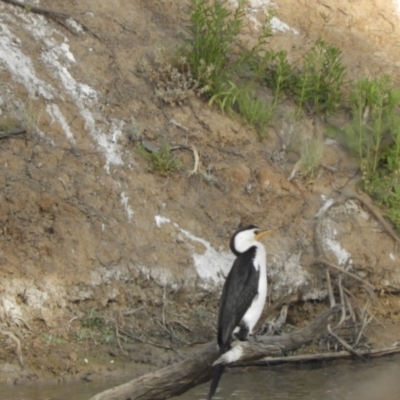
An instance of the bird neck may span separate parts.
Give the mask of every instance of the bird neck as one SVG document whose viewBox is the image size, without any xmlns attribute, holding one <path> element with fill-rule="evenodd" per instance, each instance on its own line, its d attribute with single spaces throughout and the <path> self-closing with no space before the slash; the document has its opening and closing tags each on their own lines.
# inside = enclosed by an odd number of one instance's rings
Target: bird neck
<svg viewBox="0 0 400 400">
<path fill-rule="evenodd" d="M 255 254 L 253 262 L 254 266 L 256 270 L 261 272 L 263 276 L 265 271 L 266 273 L 266 252 L 264 246 L 260 243 L 257 242 L 257 245 L 255 250 Z"/>
<path fill-rule="evenodd" d="M 257 247 L 262 244 L 254 240 L 245 240 L 242 238 L 235 238 L 231 241 L 230 245 L 231 251 L 237 256 L 238 256 L 245 253 L 254 247 Z"/>
</svg>

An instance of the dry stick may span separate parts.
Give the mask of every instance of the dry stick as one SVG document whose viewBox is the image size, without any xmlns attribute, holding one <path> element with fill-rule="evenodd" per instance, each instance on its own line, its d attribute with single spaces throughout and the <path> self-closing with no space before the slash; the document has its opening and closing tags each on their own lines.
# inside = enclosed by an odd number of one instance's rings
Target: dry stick
<svg viewBox="0 0 400 400">
<path fill-rule="evenodd" d="M 353 199 L 358 201 L 368 209 L 368 210 L 381 224 L 385 230 L 392 238 L 394 240 L 398 243 L 400 243 L 400 238 L 392 228 L 389 223 L 385 220 L 378 210 L 367 200 L 353 192 L 343 191 L 341 193 L 343 196 L 343 202 L 344 202 L 350 199 Z"/>
<path fill-rule="evenodd" d="M 32 331 L 32 329 L 30 325 L 21 317 L 17 316 L 14 317 L 14 318 L 22 321 L 28 330 Z"/>
<path fill-rule="evenodd" d="M 353 297 L 351 298 L 355 299 L 354 295 L 348 290 L 344 287 L 343 289 L 345 293 L 346 306 L 347 306 L 350 315 L 354 324 L 358 323 L 357 322 L 356 316 L 350 301 L 349 298 L 349 297 Z"/>
<path fill-rule="evenodd" d="M 189 177 L 195 174 L 199 171 L 200 160 L 198 151 L 196 147 L 192 144 L 191 143 L 191 148 L 193 152 L 194 158 L 194 166 L 192 170 L 192 171 L 189 172 Z"/>
<path fill-rule="evenodd" d="M 364 331 L 367 326 L 369 325 L 373 318 L 373 316 L 366 317 L 368 316 L 366 315 L 364 315 L 362 325 L 359 332 L 356 340 L 354 344 L 355 347 L 359 342 Z"/>
<path fill-rule="evenodd" d="M 365 329 L 372 320 L 375 317 L 369 313 L 369 307 L 371 302 L 372 301 L 368 300 L 363 308 L 361 312 L 362 322 L 360 329 L 358 333 L 356 341 L 354 343 L 354 347 L 358 344 Z"/>
<path fill-rule="evenodd" d="M 332 331 L 330 326 L 328 323 L 327 327 L 328 333 L 335 339 L 344 347 L 351 353 L 356 356 L 365 361 L 365 358 L 360 354 L 353 349 L 347 342 L 342 339 Z"/>
<path fill-rule="evenodd" d="M 187 326 L 181 322 L 177 320 L 170 320 L 169 322 L 168 320 L 168 325 L 170 325 L 174 323 L 179 325 L 183 327 L 185 329 L 190 332 L 193 332 L 192 329 L 191 329 Z"/>
<path fill-rule="evenodd" d="M 266 320 L 285 305 L 291 306 L 290 305 L 293 301 L 297 301 L 297 294 L 290 294 L 280 299 L 275 303 L 272 306 L 270 303 L 266 309 L 265 308 L 254 330 L 257 333 L 260 329 L 262 334 L 264 330 L 264 328 L 269 324 Z"/>
<path fill-rule="evenodd" d="M 161 400 L 181 394 L 193 387 L 210 379 L 212 372 L 212 364 L 218 356 L 218 349 L 215 341 L 205 345 L 193 355 L 184 360 L 154 372 L 142 376 L 124 384 L 93 396 L 90 400 Z M 257 336 L 255 341 L 239 342 L 243 349 L 241 362 L 258 359 L 272 354 L 282 356 L 285 352 L 294 350 L 304 345 L 325 329 L 332 316 L 339 309 L 335 307 L 324 312 L 299 331 L 280 336 Z"/>
<path fill-rule="evenodd" d="M 274 320 L 276 321 L 267 322 L 268 329 L 267 331 L 267 335 L 270 335 L 276 332 L 280 332 L 281 331 L 283 326 L 286 322 L 287 318 L 287 314 L 289 306 L 288 304 L 284 304 L 281 309 L 279 316 Z"/>
<path fill-rule="evenodd" d="M 328 209 L 334 205 L 339 205 L 350 199 L 356 199 L 366 206 L 383 225 L 395 240 L 398 241 L 400 240 L 390 227 L 384 220 L 379 213 L 378 214 L 372 205 L 365 201 L 359 196 L 353 193 L 350 194 L 346 193 L 342 193 L 342 196 L 336 199 L 326 207 L 323 208 L 323 211 L 318 213 L 318 220 L 315 229 L 315 249 L 317 257 L 314 263 L 323 264 L 327 267 L 333 268 L 361 282 L 368 288 L 375 290 L 373 285 L 354 274 L 345 270 L 345 269 L 326 260 L 323 247 L 319 239 L 321 234 L 321 218 Z M 346 348 L 358 356 L 358 353 L 348 344 L 331 330 L 330 326 L 328 326 L 328 330 L 329 334 L 342 344 Z M 371 319 L 366 320 L 364 317 L 363 322 L 360 331 L 359 331 L 357 343 L 366 327 Z M 346 298 L 350 314 L 353 318 L 353 322 L 357 322 L 353 311 L 351 308 L 349 300 Z M 339 288 L 341 297 L 341 301 L 343 301 L 343 289 L 347 291 L 341 284 L 341 277 L 339 280 Z M 329 273 L 328 289 L 329 296 L 331 296 L 329 290 L 331 290 Z M 341 325 L 343 318 L 343 314 L 342 317 L 337 327 Z"/>
<path fill-rule="evenodd" d="M 135 309 L 126 311 L 125 310 L 122 314 L 125 316 L 129 316 L 136 313 L 137 312 L 145 308 L 146 307 L 142 306 Z"/>
<path fill-rule="evenodd" d="M 337 265 L 330 262 L 323 258 L 318 258 L 313 262 L 316 264 L 322 264 L 326 265 L 326 266 L 337 270 L 355 279 L 374 290 L 376 289 L 373 285 L 354 274 Z"/>
<path fill-rule="evenodd" d="M 322 215 L 327 211 L 325 210 L 324 212 L 319 214 L 317 221 L 315 225 L 314 236 L 314 242 L 316 257 L 317 259 L 321 257 L 325 260 L 325 253 L 320 240 L 321 234 L 321 227 Z M 335 306 L 336 302 L 334 297 L 329 270 L 325 264 L 325 270 L 327 283 L 328 293 L 329 298 L 331 307 Z"/>
<path fill-rule="evenodd" d="M 163 293 L 163 299 L 162 316 L 162 322 L 165 329 L 166 329 L 165 315 L 166 301 L 166 287 L 164 284 Z"/>
<path fill-rule="evenodd" d="M 117 321 L 115 321 L 115 333 L 118 345 L 123 355 L 128 356 L 128 354 L 123 348 L 121 344 L 120 339 L 119 330 Z"/>
<path fill-rule="evenodd" d="M 338 324 L 336 325 L 335 329 L 340 329 L 340 328 L 346 319 L 346 307 L 343 290 L 342 283 L 342 275 L 339 275 L 338 282 L 339 292 L 340 296 L 341 312 L 341 318 Z"/>
<path fill-rule="evenodd" d="M 139 337 L 133 335 L 127 332 L 120 329 L 119 328 L 119 332 L 124 335 L 134 340 L 136 340 L 142 343 L 151 345 L 152 346 L 169 350 L 176 351 L 175 349 L 169 346 L 166 346 L 152 342 L 149 340 L 145 340 Z"/>
<path fill-rule="evenodd" d="M 300 355 L 281 357 L 266 357 L 260 360 L 252 362 L 246 363 L 246 365 L 254 365 L 258 366 L 267 365 L 272 365 L 284 363 L 294 363 L 314 361 L 320 361 L 340 359 L 351 358 L 355 355 L 348 351 L 338 351 L 340 352 L 328 353 L 308 354 L 304 355 Z M 358 354 L 367 357 L 371 357 L 371 358 L 400 353 L 400 347 L 393 346 L 387 348 L 368 350 L 359 351 Z"/>
<path fill-rule="evenodd" d="M 194 161 L 194 165 L 192 170 L 188 173 L 188 177 L 190 177 L 200 172 L 200 160 L 199 153 L 195 145 L 191 144 L 190 143 L 190 147 L 185 145 L 181 145 L 173 146 L 170 149 L 171 151 L 178 150 L 182 149 L 190 151 L 193 153 Z"/>
<path fill-rule="evenodd" d="M 25 132 L 27 131 L 23 128 L 19 128 L 21 129 L 16 129 L 9 131 L 0 131 L 0 139 L 3 139 L 11 137 L 15 137 L 19 135 L 27 133 Z"/>
<path fill-rule="evenodd" d="M 0 334 L 6 336 L 7 336 L 14 342 L 16 347 L 15 350 L 19 362 L 22 368 L 23 366 L 24 368 L 24 363 L 23 361 L 21 347 L 21 343 L 19 339 L 12 333 L 8 331 L 3 331 L 5 330 L 0 329 Z"/>
</svg>

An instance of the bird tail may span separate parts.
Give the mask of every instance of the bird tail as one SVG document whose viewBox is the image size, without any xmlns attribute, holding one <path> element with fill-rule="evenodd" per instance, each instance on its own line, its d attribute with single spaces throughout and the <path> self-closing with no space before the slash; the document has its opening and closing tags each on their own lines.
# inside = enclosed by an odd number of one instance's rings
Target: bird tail
<svg viewBox="0 0 400 400">
<path fill-rule="evenodd" d="M 213 376 L 210 387 L 208 395 L 207 400 L 211 400 L 215 393 L 218 386 L 218 384 L 223 373 L 225 369 L 225 364 L 217 364 L 214 369 Z"/>
</svg>

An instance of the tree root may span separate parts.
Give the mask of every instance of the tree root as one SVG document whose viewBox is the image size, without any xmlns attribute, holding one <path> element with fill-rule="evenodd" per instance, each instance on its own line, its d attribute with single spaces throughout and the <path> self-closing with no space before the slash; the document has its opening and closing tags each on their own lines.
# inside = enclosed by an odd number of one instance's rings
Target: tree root
<svg viewBox="0 0 400 400">
<path fill-rule="evenodd" d="M 343 286 L 342 277 L 346 275 L 361 283 L 368 294 L 373 298 L 373 294 L 376 289 L 372 284 L 361 278 L 357 275 L 336 264 L 329 261 L 326 257 L 321 238 L 322 234 L 321 229 L 323 217 L 329 208 L 342 204 L 348 200 L 356 200 L 366 207 L 381 224 L 387 232 L 396 242 L 400 241 L 398 237 L 389 225 L 370 203 L 355 193 L 341 192 L 341 196 L 334 200 L 328 200 L 316 215 L 317 220 L 314 229 L 314 243 L 315 259 L 314 263 L 325 266 L 326 281 L 330 303 L 333 307 L 335 301 L 330 272 L 329 270 L 336 270 L 339 274 L 336 283 L 340 297 L 341 311 L 341 318 L 334 328 L 338 332 L 344 325 L 346 320 L 351 319 L 350 323 L 355 327 L 362 326 L 354 332 L 354 339 L 351 345 L 343 339 L 328 326 L 328 332 L 341 346 L 353 354 L 359 356 L 359 352 L 352 348 L 358 345 L 366 328 L 373 318 L 368 310 L 370 303 L 369 299 L 364 307 L 357 306 L 356 313 L 353 307 L 348 296 L 352 294 Z"/>
</svg>

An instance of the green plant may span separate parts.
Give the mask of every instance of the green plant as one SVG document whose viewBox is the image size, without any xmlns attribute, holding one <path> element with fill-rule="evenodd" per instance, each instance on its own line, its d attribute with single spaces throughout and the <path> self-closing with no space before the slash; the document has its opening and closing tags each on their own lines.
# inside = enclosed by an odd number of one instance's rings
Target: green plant
<svg viewBox="0 0 400 400">
<path fill-rule="evenodd" d="M 139 152 L 153 167 L 160 175 L 166 176 L 171 172 L 180 168 L 180 164 L 178 161 L 171 153 L 170 147 L 166 144 L 163 144 L 158 151 L 149 152 L 141 145 L 137 147 Z"/>
<path fill-rule="evenodd" d="M 266 104 L 258 99 L 257 98 L 249 85 L 241 87 L 230 81 L 228 81 L 224 88 L 212 96 L 209 102 L 210 105 L 216 103 L 224 113 L 226 110 L 228 113 L 233 114 L 235 110 L 239 112 L 247 123 L 254 126 L 259 134 L 260 138 L 264 137 L 266 132 L 267 126 L 273 115 L 273 107 Z"/>
<path fill-rule="evenodd" d="M 252 88 L 254 82 L 258 79 L 266 58 L 263 48 L 267 39 L 271 34 L 271 27 L 269 22 L 273 14 L 269 13 L 264 28 L 258 38 L 256 45 L 248 50 L 239 44 L 237 38 L 243 26 L 244 10 L 245 1 L 240 0 L 235 10 L 231 11 L 228 6 L 228 1 L 206 0 L 192 0 L 190 34 L 190 38 L 182 52 L 184 58 L 190 67 L 203 92 L 209 96 L 209 104 L 217 104 L 223 112 L 242 114 L 247 123 L 255 125 L 258 132 L 261 137 L 265 135 L 267 124 L 272 115 L 269 108 L 259 100 L 255 98 Z"/>
<path fill-rule="evenodd" d="M 233 113 L 233 108 L 236 102 L 241 93 L 245 90 L 239 87 L 233 82 L 228 80 L 227 82 L 223 82 L 218 89 L 215 94 L 211 97 L 209 101 L 209 105 L 212 105 L 214 103 L 218 105 L 222 112 L 226 111 L 229 113 Z"/>
<path fill-rule="evenodd" d="M 362 172 L 362 184 L 365 191 L 371 195 L 382 205 L 386 207 L 387 214 L 400 229 L 400 117 L 397 112 L 400 102 L 400 90 L 393 87 L 392 82 L 388 74 L 371 79 L 364 78 L 357 81 L 351 87 L 349 98 L 349 103 L 353 118 L 351 122 L 346 125 L 341 132 L 343 139 L 347 146 L 355 152 L 360 159 L 360 168 Z"/>
<path fill-rule="evenodd" d="M 81 326 L 85 328 L 102 327 L 104 324 L 104 320 L 99 314 L 97 308 L 93 307 L 87 311 L 86 316 L 81 319 Z"/>
<path fill-rule="evenodd" d="M 320 164 L 321 159 L 322 155 L 323 143 L 322 136 L 318 135 L 317 136 L 307 140 L 302 143 L 300 150 L 300 164 L 299 169 L 303 176 L 307 178 L 313 178 Z"/>
<path fill-rule="evenodd" d="M 317 40 L 315 46 L 305 55 L 302 68 L 294 75 L 292 87 L 292 92 L 296 101 L 300 108 L 311 110 L 317 113 L 328 114 L 335 110 L 341 102 L 342 98 L 341 92 L 346 73 L 346 69 L 341 62 L 341 51 L 337 48 L 328 44 L 322 40 Z"/>
<path fill-rule="evenodd" d="M 5 120 L 0 122 L 0 132 L 3 133 L 7 133 L 16 128 L 16 124 L 14 122 Z"/>
<path fill-rule="evenodd" d="M 398 155 L 396 151 L 398 138 L 398 117 L 395 112 L 400 102 L 400 91 L 393 88 L 391 80 L 388 75 L 384 75 L 373 79 L 360 79 L 352 86 L 350 94 L 350 107 L 353 117 L 353 122 L 346 126 L 346 134 L 350 147 L 357 151 L 358 155 L 361 159 L 367 158 L 366 171 L 368 175 L 375 173 L 382 158 L 390 157 L 390 169 L 392 170 L 396 167 L 394 163 Z"/>
<path fill-rule="evenodd" d="M 249 90 L 247 90 L 240 93 L 237 98 L 237 103 L 240 114 L 243 116 L 247 123 L 255 126 L 260 137 L 262 138 L 265 136 L 268 123 L 269 123 L 273 115 L 273 107 L 271 106 L 268 107 L 265 103 L 256 98 L 254 94 Z"/>
<path fill-rule="evenodd" d="M 104 344 L 109 344 L 114 342 L 115 336 L 115 332 L 109 318 L 102 316 L 99 312 L 95 306 L 87 311 L 85 316 L 80 319 L 80 326 L 75 335 L 77 341 L 87 341 L 91 342 L 95 345 Z"/>
<path fill-rule="evenodd" d="M 191 14 L 189 31 L 191 37 L 187 40 L 184 52 L 188 63 L 193 69 L 195 77 L 200 80 L 203 86 L 210 85 L 212 86 L 220 81 L 224 81 L 228 80 L 229 72 L 229 64 L 231 60 L 231 54 L 236 41 L 236 38 L 242 29 L 244 13 L 244 0 L 239 0 L 238 5 L 234 12 L 230 11 L 225 0 L 218 1 L 214 0 L 192 0 Z M 211 67 L 207 75 L 205 80 L 204 70 Z"/>
<path fill-rule="evenodd" d="M 44 337 L 45 342 L 48 344 L 53 344 L 57 345 L 63 343 L 63 339 L 57 337 L 52 335 L 53 334 L 45 334 Z"/>
<path fill-rule="evenodd" d="M 268 86 L 272 88 L 274 96 L 274 104 L 276 105 L 281 94 L 285 92 L 289 92 L 293 84 L 293 73 L 292 68 L 289 63 L 287 59 L 287 52 L 283 50 L 279 51 L 270 50 L 267 54 L 268 63 L 266 69 L 265 80 Z"/>
</svg>

